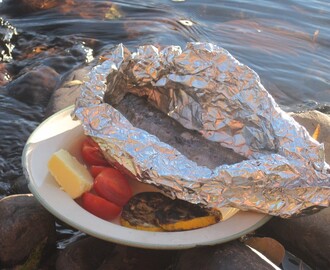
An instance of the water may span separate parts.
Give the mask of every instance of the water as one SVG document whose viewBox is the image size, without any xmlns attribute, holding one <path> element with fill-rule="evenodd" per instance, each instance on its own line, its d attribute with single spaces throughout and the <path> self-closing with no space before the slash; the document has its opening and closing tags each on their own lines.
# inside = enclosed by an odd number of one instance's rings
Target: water
<svg viewBox="0 0 330 270">
<path fill-rule="evenodd" d="M 130 48 L 143 44 L 160 44 L 164 45 L 177 44 L 182 46 L 189 41 L 209 41 L 224 47 L 242 62 L 248 65 L 256 71 L 267 88 L 274 96 L 279 104 L 286 110 L 295 110 L 318 104 L 328 104 L 330 100 L 329 74 L 330 22 L 330 4 L 326 1 L 209 1 L 142 1 L 116 1 L 111 3 L 107 1 L 77 1 L 77 5 L 66 4 L 58 5 L 55 0 L 44 3 L 52 3 L 55 7 L 17 16 L 12 14 L 7 17 L 14 26 L 26 32 L 33 32 L 49 36 L 71 36 L 98 40 L 98 45 L 123 43 Z M 94 51 L 99 48 L 95 46 Z"/>
<path fill-rule="evenodd" d="M 287 111 L 309 110 L 317 108 L 330 114 L 330 72 L 330 5 L 328 1 L 287 0 L 267 1 L 221 1 L 215 0 L 193 1 L 136 1 L 64 1 L 54 0 L 32 1 L 2 0 L 0 4 L 0 16 L 10 23 L 17 31 L 8 44 L 15 46 L 8 60 L 0 63 L 0 197 L 19 192 L 15 187 L 22 174 L 21 163 L 21 155 L 24 144 L 29 135 L 42 120 L 50 94 L 73 69 L 90 61 L 91 55 L 96 55 L 107 47 L 121 43 L 131 49 L 144 44 L 184 46 L 188 41 L 205 41 L 215 43 L 223 47 L 233 54 L 238 60 L 254 69 L 261 76 L 261 81 L 282 108 Z M 9 49 L 1 43 L 2 49 Z"/>
</svg>

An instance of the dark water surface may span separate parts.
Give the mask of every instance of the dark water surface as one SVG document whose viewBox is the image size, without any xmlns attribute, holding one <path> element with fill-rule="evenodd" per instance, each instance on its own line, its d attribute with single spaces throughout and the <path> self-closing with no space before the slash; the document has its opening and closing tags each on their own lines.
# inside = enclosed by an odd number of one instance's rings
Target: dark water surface
<svg viewBox="0 0 330 270">
<path fill-rule="evenodd" d="M 287 111 L 307 110 L 316 108 L 329 113 L 330 97 L 330 6 L 329 1 L 286 0 L 274 1 L 219 1 L 215 0 L 197 1 L 190 0 L 182 1 L 91 1 L 58 0 L 32 1 L 5 0 L 0 2 L 0 16 L 13 27 L 11 31 L 12 37 L 5 36 L 7 27 L 1 28 L 0 35 L 3 42 L 7 38 L 9 42 L 1 43 L 2 54 L 8 52 L 0 65 L 0 198 L 6 195 L 22 192 L 18 187 L 21 180 L 21 155 L 24 144 L 29 135 L 42 120 L 49 96 L 70 71 L 88 62 L 106 47 L 122 43 L 131 49 L 144 44 L 184 46 L 187 41 L 206 41 L 218 44 L 233 54 L 238 60 L 254 69 L 260 76 L 264 85 L 283 109 Z"/>
</svg>

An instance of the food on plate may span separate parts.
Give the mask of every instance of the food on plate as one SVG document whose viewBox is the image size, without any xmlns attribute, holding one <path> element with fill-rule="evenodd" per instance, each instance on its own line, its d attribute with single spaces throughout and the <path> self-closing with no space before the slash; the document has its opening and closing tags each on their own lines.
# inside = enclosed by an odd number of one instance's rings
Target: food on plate
<svg viewBox="0 0 330 270">
<path fill-rule="evenodd" d="M 108 166 L 103 166 L 93 165 L 89 167 L 89 170 L 91 174 L 94 178 L 103 170 L 106 168 L 110 167 Z"/>
<path fill-rule="evenodd" d="M 161 141 L 170 145 L 176 149 L 188 158 L 201 166 L 205 166 L 211 169 L 213 169 L 222 164 L 234 164 L 240 162 L 245 159 L 245 158 L 228 148 L 221 146 L 218 142 L 213 142 L 205 138 L 196 131 L 190 130 L 185 128 L 174 119 L 157 109 L 144 98 L 136 96 L 132 94 L 128 94 L 117 104 L 112 104 L 111 96 L 107 96 L 107 92 L 105 96 L 105 101 L 109 103 L 124 115 L 132 124 L 132 125 L 158 137 Z"/>
<path fill-rule="evenodd" d="M 95 178 L 93 187 L 97 194 L 102 197 L 120 206 L 124 206 L 132 196 L 132 191 L 130 186 L 126 178 L 121 172 L 114 168 L 104 168 Z"/>
<path fill-rule="evenodd" d="M 91 165 L 98 166 L 109 166 L 108 162 L 104 157 L 98 145 L 91 137 L 87 137 L 83 142 L 81 150 L 82 157 L 88 166 L 93 166 Z"/>
<path fill-rule="evenodd" d="M 131 187 L 125 176 L 118 170 L 103 162 L 104 158 L 97 144 L 89 137 L 83 141 L 82 146 L 81 153 L 85 155 L 87 166 L 83 165 L 67 151 L 62 149 L 54 153 L 48 163 L 49 170 L 61 187 L 74 199 L 86 210 L 98 217 L 110 221 L 114 219 L 120 215 L 120 221 L 123 226 L 141 230 L 156 231 L 179 231 L 190 230 L 205 227 L 216 223 L 221 220 L 221 212 L 215 209 L 207 208 L 178 199 L 172 199 L 159 192 L 144 192 L 133 195 Z M 93 147 L 93 151 L 89 150 Z"/>
<path fill-rule="evenodd" d="M 83 142 L 81 148 L 81 153 L 86 165 L 81 164 L 78 160 L 67 151 L 63 149 L 61 149 L 53 154 L 48 163 L 49 170 L 63 190 L 69 194 L 73 199 L 77 199 L 83 208 L 95 215 L 106 220 L 112 220 L 120 214 L 123 206 L 132 197 L 132 190 L 127 180 L 124 175 L 114 168 L 111 168 L 100 150 L 98 145 L 91 137 L 87 137 Z"/>
<path fill-rule="evenodd" d="M 84 192 L 88 191 L 92 188 L 93 184 L 93 178 L 86 167 L 82 164 L 73 156 L 67 151 L 63 149 L 61 149 L 52 155 L 48 163 L 48 168 L 50 172 L 54 177 L 57 182 L 63 189 L 67 193 L 74 199 L 80 197 Z"/>
<path fill-rule="evenodd" d="M 140 230 L 159 232 L 160 231 L 165 231 L 159 226 L 158 226 L 155 214 L 156 211 L 161 205 L 165 196 L 159 193 L 151 192 L 142 192 L 144 193 L 139 193 L 132 197 L 130 201 L 124 206 L 121 214 L 120 221 L 121 225 L 127 227 Z"/>
<path fill-rule="evenodd" d="M 116 169 L 111 167 L 104 157 L 98 145 L 91 137 L 87 137 L 82 144 L 81 151 L 83 158 L 87 164 L 87 166 L 94 179 L 93 182 L 93 187 L 91 191 L 83 194 L 81 200 L 82 207 L 93 214 L 105 220 L 111 220 L 115 218 L 120 214 L 122 207 L 132 196 L 132 190 L 125 176 Z"/>
<path fill-rule="evenodd" d="M 96 216 L 106 220 L 111 220 L 115 218 L 119 215 L 122 210 L 122 207 L 99 196 L 90 192 L 85 192 L 82 196 L 82 204 L 83 208 Z"/>
<path fill-rule="evenodd" d="M 172 199 L 158 192 L 143 192 L 135 195 L 129 201 L 123 208 L 120 220 L 121 224 L 124 226 L 137 229 L 151 231 L 180 231 L 196 229 L 208 226 L 216 223 L 221 220 L 221 212 L 215 209 L 207 208 L 178 199 Z"/>
</svg>

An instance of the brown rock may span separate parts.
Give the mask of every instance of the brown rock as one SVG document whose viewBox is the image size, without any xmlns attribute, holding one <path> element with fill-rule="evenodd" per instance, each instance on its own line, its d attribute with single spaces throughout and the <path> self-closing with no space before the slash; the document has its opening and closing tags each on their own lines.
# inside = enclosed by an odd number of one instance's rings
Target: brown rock
<svg viewBox="0 0 330 270">
<path fill-rule="evenodd" d="M 151 250 L 131 247 L 123 246 L 118 245 L 111 256 L 110 255 L 107 259 L 98 270 L 142 270 L 153 269 L 162 270 L 171 269 L 170 267 L 172 266 L 176 257 L 177 251 L 173 250 Z"/>
<path fill-rule="evenodd" d="M 90 237 L 86 237 L 88 238 L 81 239 L 69 245 L 63 250 L 60 253 L 57 259 L 56 264 L 56 269 L 61 270 L 95 270 L 100 266 L 107 256 L 110 256 L 114 248 L 114 244 L 96 238 Z"/>
<path fill-rule="evenodd" d="M 249 248 L 243 244 L 238 241 L 232 241 L 227 243 L 214 246 L 194 248 L 189 250 L 183 251 L 177 263 L 176 270 L 190 270 L 194 269 L 203 270 L 217 270 L 219 269 L 224 270 L 241 269 L 239 270 L 250 269 L 257 269 L 259 270 L 274 269 L 274 267 L 260 257 Z"/>
<path fill-rule="evenodd" d="M 60 88 L 56 89 L 50 99 L 48 105 L 46 109 L 45 117 L 48 117 L 57 112 L 69 106 L 74 104 L 76 99 L 80 95 L 80 90 L 87 75 L 91 68 L 91 66 L 86 66 L 73 71 L 67 77 L 64 81 Z"/>
<path fill-rule="evenodd" d="M 15 265 L 24 262 L 33 251 L 42 243 L 46 241 L 48 247 L 55 246 L 56 234 L 54 217 L 42 207 L 34 197 L 30 194 L 26 194 L 22 195 L 14 195 L 8 196 L 0 200 L 0 265 Z"/>
<path fill-rule="evenodd" d="M 285 250 L 283 246 L 279 242 L 272 238 L 266 237 L 249 237 L 244 243 L 262 254 L 267 258 L 273 263 L 278 266 L 281 264 L 284 258 L 285 254 Z"/>
<path fill-rule="evenodd" d="M 304 261 L 314 269 L 329 269 L 330 263 L 330 232 L 329 228 L 330 220 L 330 208 L 326 208 L 313 215 L 302 217 L 289 219 L 273 218 L 271 220 L 258 230 L 258 234 L 275 238 L 277 240 L 290 252 Z"/>
<path fill-rule="evenodd" d="M 47 104 L 52 93 L 56 86 L 59 82 L 59 74 L 53 69 L 49 67 L 45 66 L 41 66 L 26 73 L 15 80 L 6 85 L 6 89 L 9 95 L 20 101 L 29 105 L 45 105 Z"/>
</svg>

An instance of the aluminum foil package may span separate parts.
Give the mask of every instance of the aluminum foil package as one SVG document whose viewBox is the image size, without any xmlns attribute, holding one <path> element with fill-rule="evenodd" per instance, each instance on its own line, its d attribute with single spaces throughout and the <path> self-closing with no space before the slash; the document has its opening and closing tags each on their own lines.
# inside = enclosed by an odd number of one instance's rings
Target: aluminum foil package
<svg viewBox="0 0 330 270">
<path fill-rule="evenodd" d="M 288 217 L 311 213 L 316 209 L 329 206 L 330 198 L 330 166 L 325 162 L 323 145 L 314 140 L 302 126 L 280 108 L 262 85 L 257 74 L 247 66 L 239 62 L 226 50 L 210 43 L 188 43 L 184 50 L 177 46 L 170 46 L 160 49 L 150 45 L 140 47 L 133 53 L 120 44 L 104 57 L 106 60 L 94 67 L 82 88 L 80 97 L 77 99 L 73 116 L 81 121 L 86 135 L 92 136 L 98 143 L 108 160 L 126 173 L 134 177 L 139 181 L 157 186 L 167 195 L 211 207 L 234 207 L 243 210 L 255 211 L 275 216 Z M 116 108 L 128 94 L 145 99 L 156 110 L 176 123 L 172 129 L 180 127 L 213 143 L 212 150 L 222 152 L 224 148 L 233 152 L 223 152 L 223 162 L 214 166 L 201 165 L 189 158 L 176 148 L 143 129 L 135 126 Z M 233 154 L 243 157 L 235 163 L 226 163 Z M 208 155 L 201 148 L 201 155 Z M 149 119 L 142 120 L 148 125 Z M 134 110 L 134 102 L 130 109 Z"/>
</svg>

